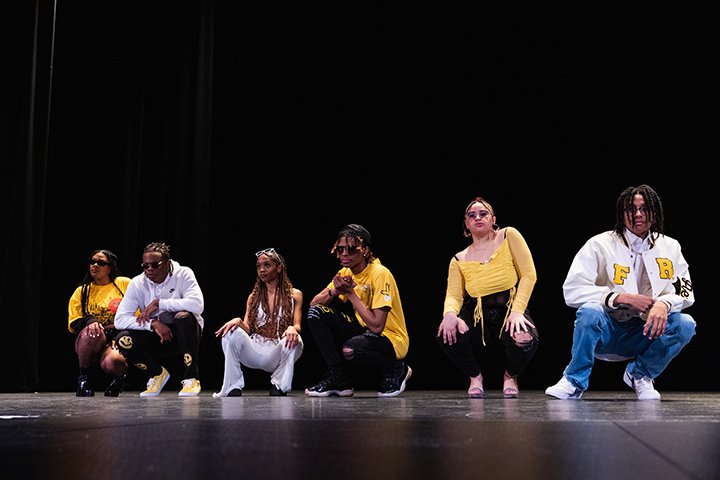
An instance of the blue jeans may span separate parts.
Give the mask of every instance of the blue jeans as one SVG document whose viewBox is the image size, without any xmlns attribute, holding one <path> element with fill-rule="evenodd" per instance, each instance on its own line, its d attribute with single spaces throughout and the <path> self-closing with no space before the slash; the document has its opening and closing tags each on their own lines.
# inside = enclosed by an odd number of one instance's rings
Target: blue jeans
<svg viewBox="0 0 720 480">
<path fill-rule="evenodd" d="M 563 374 L 575 387 L 583 391 L 588 389 L 590 375 L 596 356 L 614 356 L 633 360 L 628 363 L 626 369 L 633 377 L 654 379 L 667 367 L 670 362 L 692 338 L 695 333 L 696 322 L 690 315 L 679 312 L 668 314 L 665 334 L 652 340 L 643 335 L 644 321 L 638 317 L 625 322 L 618 322 L 610 316 L 600 303 L 587 303 L 577 310 L 573 336 L 572 357 Z"/>
</svg>

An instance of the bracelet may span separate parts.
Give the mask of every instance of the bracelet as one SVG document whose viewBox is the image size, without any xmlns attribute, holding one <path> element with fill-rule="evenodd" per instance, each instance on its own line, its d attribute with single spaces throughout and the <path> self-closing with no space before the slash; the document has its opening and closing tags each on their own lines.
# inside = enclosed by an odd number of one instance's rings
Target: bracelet
<svg viewBox="0 0 720 480">
<path fill-rule="evenodd" d="M 331 299 L 335 296 L 332 293 L 332 289 L 330 288 L 326 289 L 328 290 L 328 294 Z"/>
</svg>

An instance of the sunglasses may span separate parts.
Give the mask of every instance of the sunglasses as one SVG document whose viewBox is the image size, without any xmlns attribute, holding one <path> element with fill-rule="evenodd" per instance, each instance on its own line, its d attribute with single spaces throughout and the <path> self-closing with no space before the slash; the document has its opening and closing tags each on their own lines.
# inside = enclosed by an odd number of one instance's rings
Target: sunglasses
<svg viewBox="0 0 720 480">
<path fill-rule="evenodd" d="M 165 262 L 163 261 L 156 261 L 158 262 L 146 263 L 141 263 L 141 266 L 143 270 L 147 270 L 151 268 L 156 269 L 157 269 Z"/>
<path fill-rule="evenodd" d="M 97 265 L 101 267 L 104 267 L 109 265 L 109 263 L 103 260 L 88 259 L 88 265 Z"/>
<path fill-rule="evenodd" d="M 467 219 L 483 218 L 487 217 L 492 214 L 488 211 L 486 210 L 482 210 L 477 212 L 471 211 L 467 212 L 465 215 Z"/>
<path fill-rule="evenodd" d="M 340 254 L 347 253 L 347 255 L 351 255 L 355 254 L 358 250 L 358 247 L 350 246 L 339 246 L 339 245 L 335 247 L 335 251 Z"/>
<path fill-rule="evenodd" d="M 265 249 L 258 251 L 255 253 L 256 257 L 258 257 L 262 255 L 273 255 L 271 254 L 277 255 L 277 253 L 274 248 L 269 248 Z"/>
</svg>

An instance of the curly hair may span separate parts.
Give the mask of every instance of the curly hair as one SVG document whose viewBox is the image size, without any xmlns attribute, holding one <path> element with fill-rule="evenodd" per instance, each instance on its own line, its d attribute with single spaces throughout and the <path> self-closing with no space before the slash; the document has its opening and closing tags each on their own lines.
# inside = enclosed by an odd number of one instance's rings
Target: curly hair
<svg viewBox="0 0 720 480">
<path fill-rule="evenodd" d="M 289 278 L 286 264 L 282 256 L 273 249 L 266 249 L 257 253 L 256 257 L 266 256 L 277 266 L 281 266 L 278 272 L 278 284 L 274 299 L 273 306 L 269 304 L 267 285 L 257 276 L 251 296 L 248 317 L 251 332 L 255 332 L 266 338 L 280 339 L 283 332 L 294 323 L 293 292 L 294 288 Z M 266 321 L 258 327 L 257 322 L 259 307 L 265 312 Z"/>
<path fill-rule="evenodd" d="M 631 218 L 635 213 L 634 197 L 638 194 L 642 196 L 645 202 L 645 208 L 647 212 L 647 220 L 651 222 L 650 233 L 652 240 L 656 239 L 659 235 L 664 234 L 664 217 L 662 203 L 658 195 L 653 188 L 645 184 L 637 186 L 632 186 L 628 187 L 621 192 L 616 203 L 616 215 L 615 224 L 613 230 L 625 242 L 624 231 L 626 218 Z"/>
</svg>

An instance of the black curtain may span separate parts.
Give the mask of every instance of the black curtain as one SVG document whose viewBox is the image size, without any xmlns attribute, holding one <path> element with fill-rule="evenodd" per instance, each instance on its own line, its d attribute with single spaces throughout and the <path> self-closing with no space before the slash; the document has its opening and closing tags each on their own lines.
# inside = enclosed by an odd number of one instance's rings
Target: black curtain
<svg viewBox="0 0 720 480">
<path fill-rule="evenodd" d="M 5 2 L 0 6 L 2 57 L 8 81 L 2 91 L 2 111 L 0 128 L 2 132 L 1 155 L 3 159 L 1 215 L 4 221 L 1 243 L 2 265 L 0 269 L 0 309 L 12 313 L 12 326 L 6 331 L 0 355 L 0 362 L 6 366 L 0 388 L 2 392 L 31 391 L 38 387 L 39 341 L 39 319 L 43 265 L 43 240 L 45 232 L 45 199 L 47 184 L 47 157 L 50 108 L 53 5 L 39 0 L 32 2 Z"/>
</svg>

